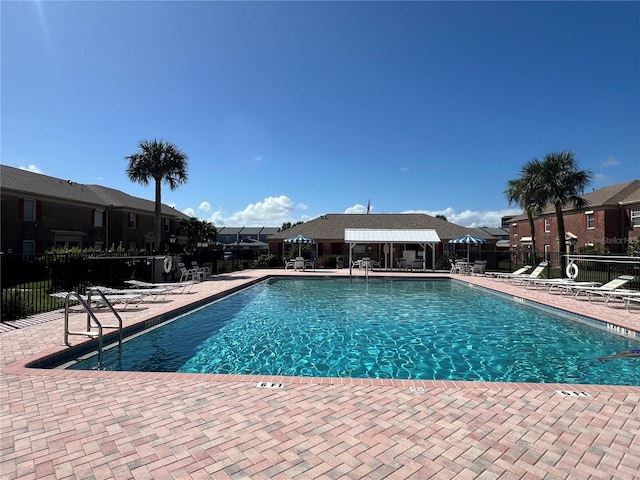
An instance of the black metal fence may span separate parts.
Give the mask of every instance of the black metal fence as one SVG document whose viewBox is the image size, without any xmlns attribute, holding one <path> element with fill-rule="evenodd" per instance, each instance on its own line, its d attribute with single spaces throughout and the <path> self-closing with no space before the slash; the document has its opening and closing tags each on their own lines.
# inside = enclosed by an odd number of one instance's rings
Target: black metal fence
<svg viewBox="0 0 640 480">
<path fill-rule="evenodd" d="M 215 275 L 218 265 L 218 257 L 222 258 L 221 252 L 200 252 L 179 257 L 175 256 L 135 256 L 110 252 L 52 254 L 37 255 L 5 254 L 0 255 L 0 284 L 2 295 L 0 321 L 12 320 L 57 309 L 64 303 L 61 299 L 50 296 L 51 293 L 63 291 L 75 291 L 83 293 L 91 286 L 102 285 L 117 288 L 127 287 L 125 280 L 136 279 L 154 282 L 175 281 L 181 277 L 177 265 L 178 261 L 182 261 L 189 266 L 194 259 L 202 266 L 207 266 Z M 164 261 L 169 257 L 171 269 L 165 268 L 170 264 Z"/>
<path fill-rule="evenodd" d="M 250 268 L 270 268 L 281 266 L 275 257 L 249 251 L 237 251 L 228 256 L 221 251 L 203 251 L 171 257 L 171 270 L 165 271 L 165 256 L 134 256 L 109 252 L 49 254 L 40 255 L 0 254 L 0 287 L 2 294 L 0 321 L 12 320 L 61 308 L 63 302 L 59 298 L 51 297 L 51 293 L 62 291 L 75 291 L 83 293 L 91 286 L 102 285 L 112 287 L 126 287 L 126 279 L 137 279 L 156 282 L 178 280 L 180 276 L 176 266 L 179 259 L 189 266 L 194 259 L 199 265 L 208 267 L 213 274 Z M 624 287 L 640 290 L 640 257 L 572 255 L 566 258 L 567 263 L 572 262 L 577 268 L 577 280 L 605 283 L 621 275 L 629 275 L 635 278 Z M 479 252 L 470 252 L 471 261 L 478 259 L 487 260 L 487 270 L 512 271 L 525 264 L 536 266 L 541 256 L 529 256 L 508 252 Z M 545 277 L 550 278 L 567 276 L 560 268 L 560 255 L 547 254 L 550 265 L 545 272 Z M 448 260 L 444 256 L 436 260 L 436 269 L 448 268 Z M 428 268 L 432 269 L 430 258 Z"/>
</svg>

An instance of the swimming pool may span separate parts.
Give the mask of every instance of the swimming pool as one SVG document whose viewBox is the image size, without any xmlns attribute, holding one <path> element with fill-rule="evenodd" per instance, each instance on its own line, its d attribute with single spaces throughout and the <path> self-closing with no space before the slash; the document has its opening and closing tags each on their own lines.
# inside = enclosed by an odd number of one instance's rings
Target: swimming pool
<svg viewBox="0 0 640 480">
<path fill-rule="evenodd" d="M 199 309 L 125 342 L 120 356 L 116 347 L 106 350 L 103 357 L 104 369 L 127 371 L 157 371 L 331 377 L 451 380 L 626 385 L 640 385 L 640 358 L 598 363 L 596 357 L 639 346 L 638 341 L 618 336 L 546 311 L 449 280 L 423 280 L 373 279 L 368 284 L 335 278 L 295 279 L 286 278 L 266 281 Z M 94 356 L 66 366 L 71 369 L 95 369 L 97 360 Z"/>
</svg>

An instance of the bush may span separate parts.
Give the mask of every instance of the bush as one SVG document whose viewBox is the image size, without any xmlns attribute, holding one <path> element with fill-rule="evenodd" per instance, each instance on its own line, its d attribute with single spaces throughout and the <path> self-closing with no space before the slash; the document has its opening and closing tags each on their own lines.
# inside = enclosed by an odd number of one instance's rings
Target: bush
<svg viewBox="0 0 640 480">
<path fill-rule="evenodd" d="M 24 318 L 34 313 L 34 307 L 27 303 L 20 292 L 14 289 L 3 290 L 2 297 L 2 321 Z"/>
</svg>

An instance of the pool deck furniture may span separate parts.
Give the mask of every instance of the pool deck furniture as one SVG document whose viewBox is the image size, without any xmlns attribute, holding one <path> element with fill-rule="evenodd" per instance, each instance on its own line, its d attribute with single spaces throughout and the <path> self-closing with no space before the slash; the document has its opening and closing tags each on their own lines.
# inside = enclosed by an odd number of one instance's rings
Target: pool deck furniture
<svg viewBox="0 0 640 480">
<path fill-rule="evenodd" d="M 544 288 L 551 292 L 555 289 L 560 290 L 563 286 L 570 287 L 579 287 L 596 288 L 602 285 L 600 282 L 579 282 L 574 280 L 557 278 L 555 279 L 531 279 L 526 281 L 526 287 Z"/>
<path fill-rule="evenodd" d="M 120 289 L 116 289 L 108 287 L 100 286 L 96 286 L 92 287 L 99 290 L 106 295 L 140 295 L 144 298 L 150 297 L 153 299 L 150 301 L 157 301 L 160 296 L 162 296 L 164 300 L 171 289 L 167 288 L 140 288 Z"/>
<path fill-rule="evenodd" d="M 192 269 L 199 273 L 200 275 L 201 280 L 206 280 L 211 279 L 211 272 L 209 268 L 210 267 L 200 267 L 197 261 L 191 261 Z"/>
<path fill-rule="evenodd" d="M 640 294 L 637 296 L 631 296 L 627 295 L 622 297 L 622 300 L 627 310 L 627 311 L 631 312 L 630 307 L 633 303 L 637 303 L 640 308 Z"/>
<path fill-rule="evenodd" d="M 633 280 L 634 276 L 622 275 L 598 287 L 588 287 L 572 285 L 562 285 L 560 288 L 563 294 L 566 293 L 572 294 L 575 298 L 582 294 L 586 295 L 589 297 L 598 293 L 599 292 L 608 292 L 619 288 L 623 286 L 627 283 Z"/>
<path fill-rule="evenodd" d="M 485 272 L 485 275 L 490 278 L 501 279 L 507 279 L 520 276 L 524 274 L 533 267 L 529 265 L 526 265 L 512 272 Z"/>
<path fill-rule="evenodd" d="M 198 282 L 202 281 L 202 277 L 201 272 L 193 268 L 189 269 L 184 263 L 180 262 L 177 265 L 181 275 L 179 282 L 183 282 L 188 281 Z"/>
<path fill-rule="evenodd" d="M 141 294 L 124 293 L 122 294 L 104 294 L 105 299 L 112 305 L 116 305 L 121 304 L 125 310 L 132 302 L 139 306 L 143 298 Z M 75 292 L 83 301 L 95 307 L 106 307 L 107 305 L 102 297 L 97 293 L 91 296 L 82 294 Z M 64 300 L 68 297 L 71 302 L 78 303 L 77 298 L 73 295 L 69 295 L 74 292 L 66 292 L 55 292 L 50 294 L 50 296 Z"/>
<path fill-rule="evenodd" d="M 163 282 L 156 283 L 148 282 L 137 280 L 128 280 L 124 282 L 132 286 L 132 288 L 159 288 L 167 290 L 171 293 L 179 292 L 180 293 L 186 293 L 192 288 L 195 283 L 194 281 L 173 282 L 161 283 Z"/>
<path fill-rule="evenodd" d="M 545 261 L 540 263 L 532 272 L 528 274 L 526 273 L 508 278 L 506 279 L 510 281 L 517 285 L 524 285 L 528 281 L 532 279 L 537 279 L 544 278 L 544 271 L 550 263 Z"/>
<path fill-rule="evenodd" d="M 284 261 L 284 267 L 286 271 L 289 267 L 293 268 L 295 267 L 295 260 L 291 260 L 283 259 Z"/>
</svg>

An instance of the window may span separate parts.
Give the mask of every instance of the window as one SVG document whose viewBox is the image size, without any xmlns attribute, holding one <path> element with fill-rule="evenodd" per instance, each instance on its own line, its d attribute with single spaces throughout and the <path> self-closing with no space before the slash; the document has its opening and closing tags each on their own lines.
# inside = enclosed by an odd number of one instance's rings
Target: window
<svg viewBox="0 0 640 480">
<path fill-rule="evenodd" d="M 94 250 L 97 251 L 103 251 L 104 249 L 104 242 L 100 241 L 96 241 L 94 245 Z"/>
<path fill-rule="evenodd" d="M 549 217 L 545 217 L 544 222 L 544 232 L 547 233 L 551 232 L 551 218 Z"/>
<path fill-rule="evenodd" d="M 104 211 L 102 210 L 95 210 L 94 213 L 94 226 L 97 227 L 103 227 L 104 225 Z"/>
<path fill-rule="evenodd" d="M 22 245 L 22 252 L 25 259 L 30 260 L 31 260 L 33 256 L 35 253 L 35 241 L 31 240 L 23 240 Z"/>
<path fill-rule="evenodd" d="M 129 213 L 129 217 L 128 224 L 129 228 L 136 228 L 137 226 L 137 215 L 134 213 Z"/>
<path fill-rule="evenodd" d="M 164 230 L 165 232 L 169 232 L 170 230 L 170 219 L 166 218 L 164 220 Z"/>
<path fill-rule="evenodd" d="M 630 218 L 631 226 L 640 226 L 640 209 L 631 209 L 630 212 Z"/>
<path fill-rule="evenodd" d="M 590 212 L 585 212 L 585 224 L 587 229 L 594 229 L 595 227 L 595 216 L 593 211 L 588 211 Z"/>
<path fill-rule="evenodd" d="M 513 225 L 512 223 L 513 235 L 514 236 L 518 236 L 518 226 L 515 222 Z"/>
<path fill-rule="evenodd" d="M 36 201 L 32 199 L 23 199 L 23 220 L 28 221 L 36 221 Z"/>
<path fill-rule="evenodd" d="M 544 260 L 546 261 L 550 261 L 550 259 L 551 245 L 547 244 L 545 244 L 544 247 Z"/>
</svg>

